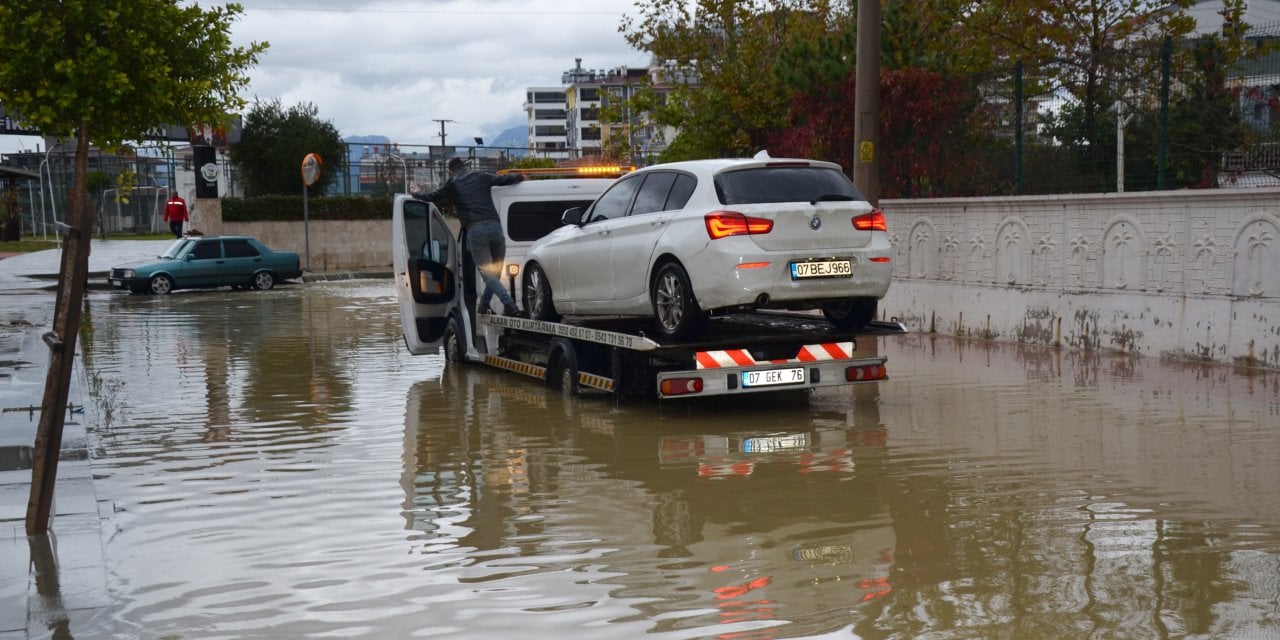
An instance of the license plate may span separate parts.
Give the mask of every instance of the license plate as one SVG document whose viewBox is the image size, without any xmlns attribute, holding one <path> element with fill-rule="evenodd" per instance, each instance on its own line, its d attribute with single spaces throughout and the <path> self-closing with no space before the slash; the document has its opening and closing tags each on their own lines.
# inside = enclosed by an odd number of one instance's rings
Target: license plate
<svg viewBox="0 0 1280 640">
<path fill-rule="evenodd" d="M 807 434 L 793 434 L 784 436 L 768 436 L 745 438 L 743 442 L 743 451 L 747 453 L 768 453 L 787 450 L 804 449 L 808 444 Z"/>
<path fill-rule="evenodd" d="M 793 280 L 817 278 L 849 277 L 852 272 L 852 264 L 850 260 L 817 260 L 813 261 L 800 261 L 790 263 L 791 276 Z"/>
<path fill-rule="evenodd" d="M 806 383 L 806 370 L 802 367 L 795 368 L 777 369 L 743 371 L 741 374 L 743 387 L 755 387 Z"/>
</svg>

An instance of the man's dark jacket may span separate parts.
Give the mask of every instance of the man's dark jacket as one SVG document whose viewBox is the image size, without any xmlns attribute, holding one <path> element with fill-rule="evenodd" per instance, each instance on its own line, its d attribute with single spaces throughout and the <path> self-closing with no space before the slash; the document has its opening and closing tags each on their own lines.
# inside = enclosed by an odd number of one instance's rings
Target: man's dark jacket
<svg viewBox="0 0 1280 640">
<path fill-rule="evenodd" d="M 499 175 L 477 171 L 465 170 L 455 174 L 441 187 L 427 194 L 413 193 L 412 198 L 434 203 L 444 200 L 452 201 L 462 226 L 469 227 L 480 222 L 500 222 L 490 191 L 490 187 L 510 185 L 523 181 L 524 176 L 520 174 Z"/>
</svg>

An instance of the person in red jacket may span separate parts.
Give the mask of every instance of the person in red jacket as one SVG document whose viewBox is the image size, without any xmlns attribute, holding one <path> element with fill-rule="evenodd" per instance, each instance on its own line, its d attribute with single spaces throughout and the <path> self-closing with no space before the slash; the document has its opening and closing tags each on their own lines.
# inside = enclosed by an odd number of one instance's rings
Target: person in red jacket
<svg viewBox="0 0 1280 640">
<path fill-rule="evenodd" d="M 173 191 L 167 202 L 163 219 L 169 223 L 170 227 L 176 238 L 181 238 L 184 224 L 188 219 L 188 210 L 185 200 L 180 197 L 177 191 Z"/>
</svg>

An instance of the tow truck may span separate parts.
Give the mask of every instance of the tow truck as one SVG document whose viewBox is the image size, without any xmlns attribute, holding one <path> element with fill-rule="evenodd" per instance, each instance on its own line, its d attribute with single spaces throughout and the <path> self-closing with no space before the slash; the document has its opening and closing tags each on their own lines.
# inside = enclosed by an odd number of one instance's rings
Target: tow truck
<svg viewBox="0 0 1280 640">
<path fill-rule="evenodd" d="M 393 202 L 393 266 L 404 340 L 412 355 L 443 353 L 448 363 L 478 363 L 536 378 L 570 395 L 593 389 L 618 399 L 631 397 L 692 398 L 873 383 L 887 379 L 886 358 L 859 349 L 859 340 L 907 332 L 902 323 L 877 321 L 857 331 L 840 331 L 818 315 L 761 311 L 712 315 L 705 331 L 694 341 L 663 340 L 646 319 L 615 317 L 580 317 L 555 322 L 476 313 L 480 281 L 478 269 L 465 250 L 465 229 L 456 233 L 436 206 L 399 194 Z M 565 204 L 592 200 L 610 184 L 609 174 L 595 173 L 596 178 L 549 177 L 544 172 L 541 179 L 493 189 L 495 204 L 508 237 L 507 274 L 514 299 L 520 258 L 531 241 L 555 228 Z"/>
</svg>

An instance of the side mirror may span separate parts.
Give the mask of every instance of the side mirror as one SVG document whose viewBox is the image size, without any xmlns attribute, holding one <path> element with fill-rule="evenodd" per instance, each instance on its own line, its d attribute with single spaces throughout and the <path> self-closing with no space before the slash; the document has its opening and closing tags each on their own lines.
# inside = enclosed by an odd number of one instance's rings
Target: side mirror
<svg viewBox="0 0 1280 640">
<path fill-rule="evenodd" d="M 580 226 L 583 221 L 583 210 L 579 207 L 573 207 L 563 212 L 561 220 L 562 224 L 569 225 Z"/>
</svg>

